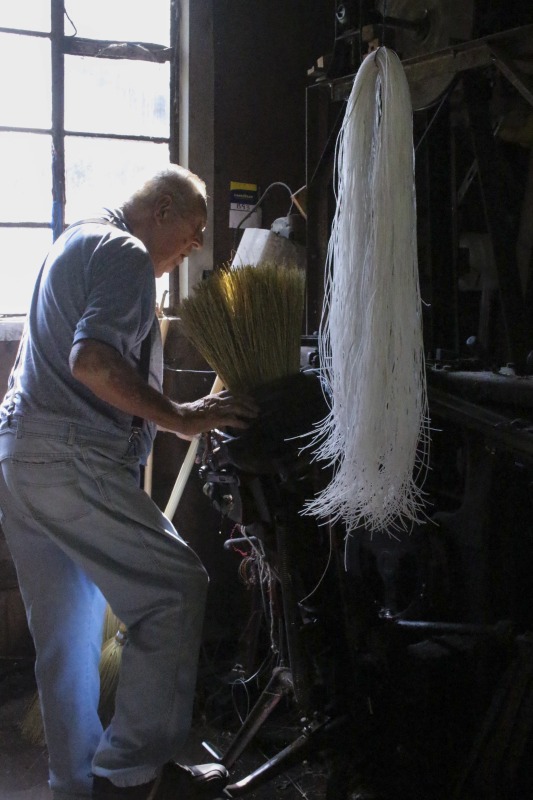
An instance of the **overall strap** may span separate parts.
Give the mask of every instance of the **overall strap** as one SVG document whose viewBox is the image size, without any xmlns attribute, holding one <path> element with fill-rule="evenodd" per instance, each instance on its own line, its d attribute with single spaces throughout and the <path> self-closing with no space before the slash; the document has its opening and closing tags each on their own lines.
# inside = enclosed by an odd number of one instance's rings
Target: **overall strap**
<svg viewBox="0 0 533 800">
<path fill-rule="evenodd" d="M 149 378 L 149 373 L 151 350 L 152 338 L 151 329 L 141 343 L 139 366 L 139 373 L 147 382 Z M 132 428 L 140 429 L 143 425 L 143 417 L 135 416 L 132 420 Z"/>
</svg>

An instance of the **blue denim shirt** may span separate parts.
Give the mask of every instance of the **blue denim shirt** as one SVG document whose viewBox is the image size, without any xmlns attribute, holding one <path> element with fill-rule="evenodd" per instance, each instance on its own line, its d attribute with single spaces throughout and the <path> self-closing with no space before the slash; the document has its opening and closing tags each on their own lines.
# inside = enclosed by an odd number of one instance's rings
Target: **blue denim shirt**
<svg viewBox="0 0 533 800">
<path fill-rule="evenodd" d="M 45 421 L 64 421 L 86 426 L 114 436 L 131 434 L 132 417 L 101 400 L 71 375 L 69 357 L 73 344 L 88 338 L 99 340 L 114 348 L 130 363 L 138 369 L 142 342 L 150 330 L 152 339 L 149 382 L 161 391 L 163 367 L 162 346 L 155 310 L 156 296 L 154 268 L 144 244 L 130 233 L 120 210 L 106 211 L 102 217 L 75 224 L 67 229 L 52 246 L 37 280 L 18 356 L 10 377 L 7 393 L 0 408 L 0 417 L 21 415 Z M 145 462 L 155 433 L 155 425 L 144 422 L 139 459 Z"/>
</svg>

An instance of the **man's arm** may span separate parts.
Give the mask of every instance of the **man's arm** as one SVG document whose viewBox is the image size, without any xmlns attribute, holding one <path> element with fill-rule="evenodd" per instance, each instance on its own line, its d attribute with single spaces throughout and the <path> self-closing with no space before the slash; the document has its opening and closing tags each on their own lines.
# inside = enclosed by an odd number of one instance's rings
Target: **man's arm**
<svg viewBox="0 0 533 800">
<path fill-rule="evenodd" d="M 97 397 L 126 413 L 152 421 L 161 429 L 173 432 L 187 439 L 199 433 L 227 425 L 236 428 L 246 428 L 251 420 L 257 416 L 258 409 L 253 400 L 245 397 L 236 397 L 226 391 L 204 397 L 191 403 L 176 403 L 149 385 L 125 359 L 111 346 L 93 339 L 85 339 L 74 345 L 71 351 L 69 362 L 72 375 L 91 390 Z"/>
</svg>

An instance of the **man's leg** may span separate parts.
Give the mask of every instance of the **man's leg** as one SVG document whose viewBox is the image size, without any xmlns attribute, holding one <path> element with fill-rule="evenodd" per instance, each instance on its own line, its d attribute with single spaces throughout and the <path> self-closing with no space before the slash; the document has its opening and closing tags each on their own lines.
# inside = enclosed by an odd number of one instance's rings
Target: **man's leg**
<svg viewBox="0 0 533 800">
<path fill-rule="evenodd" d="M 114 612 L 128 628 L 128 641 L 124 648 L 114 718 L 101 739 L 93 761 L 94 772 L 121 786 L 137 785 L 152 779 L 163 763 L 178 756 L 190 729 L 208 578 L 196 554 L 185 543 L 150 498 L 139 488 L 135 458 L 115 458 L 113 452 L 39 439 L 39 456 L 31 464 L 23 462 L 34 443 L 25 438 L 18 444 L 17 458 L 2 461 L 4 477 L 28 516 L 39 521 L 50 540 L 100 588 Z M 54 701 L 62 704 L 64 727 L 81 725 L 89 720 L 72 719 L 68 699 L 56 683 Z M 76 660 L 70 651 L 62 652 L 67 664 L 64 670 L 70 675 Z M 43 576 L 39 593 L 51 592 Z M 50 463 L 44 465 L 42 453 L 46 448 Z M 57 757 L 50 753 L 51 763 Z"/>
<path fill-rule="evenodd" d="M 2 526 L 17 569 L 19 583 L 36 649 L 35 674 L 42 705 L 43 722 L 49 755 L 50 783 L 55 797 L 68 799 L 90 795 L 92 787 L 92 759 L 102 733 L 102 727 L 97 712 L 100 685 L 98 668 L 102 639 L 105 601 L 100 591 L 77 565 L 40 529 L 40 525 L 23 514 L 8 492 L 0 469 L 0 508 L 3 513 Z"/>
</svg>

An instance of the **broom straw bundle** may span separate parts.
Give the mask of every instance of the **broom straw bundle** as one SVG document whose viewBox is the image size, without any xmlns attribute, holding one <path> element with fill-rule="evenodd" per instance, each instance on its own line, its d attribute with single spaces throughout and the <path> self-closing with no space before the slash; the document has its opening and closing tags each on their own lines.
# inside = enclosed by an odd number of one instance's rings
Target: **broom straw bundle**
<svg viewBox="0 0 533 800">
<path fill-rule="evenodd" d="M 244 393 L 269 382 L 298 372 L 300 364 L 300 340 L 304 308 L 305 274 L 295 266 L 282 266 L 269 262 L 263 262 L 255 266 L 250 264 L 228 270 L 221 270 L 196 286 L 192 295 L 182 301 L 179 314 L 184 332 L 229 390 L 235 393 Z"/>
<path fill-rule="evenodd" d="M 120 622 L 114 634 L 104 641 L 102 648 L 100 662 L 100 695 L 98 711 L 102 724 L 105 728 L 109 723 L 113 715 L 115 703 L 115 696 L 122 657 L 122 649 L 127 640 L 127 628 Z"/>
<path fill-rule="evenodd" d="M 103 641 L 105 643 L 111 638 L 115 636 L 121 625 L 121 622 L 112 610 L 109 604 L 107 604 L 104 616 Z"/>
<path fill-rule="evenodd" d="M 423 349 L 421 302 L 418 279 L 412 109 L 407 79 L 397 54 L 383 47 L 362 61 L 350 95 L 335 151 L 336 208 L 327 253 L 324 308 L 320 327 L 319 350 L 324 382 L 328 388 L 330 413 L 318 427 L 309 446 L 317 458 L 327 461 L 334 469 L 330 484 L 306 504 L 304 512 L 345 524 L 348 533 L 362 524 L 372 531 L 403 529 L 424 518 L 420 483 L 428 463 L 429 425 Z"/>
<path fill-rule="evenodd" d="M 39 692 L 35 692 L 27 706 L 22 720 L 20 724 L 20 730 L 23 738 L 32 744 L 40 746 L 44 746 L 45 742 L 43 722 L 41 714 Z"/>
</svg>

